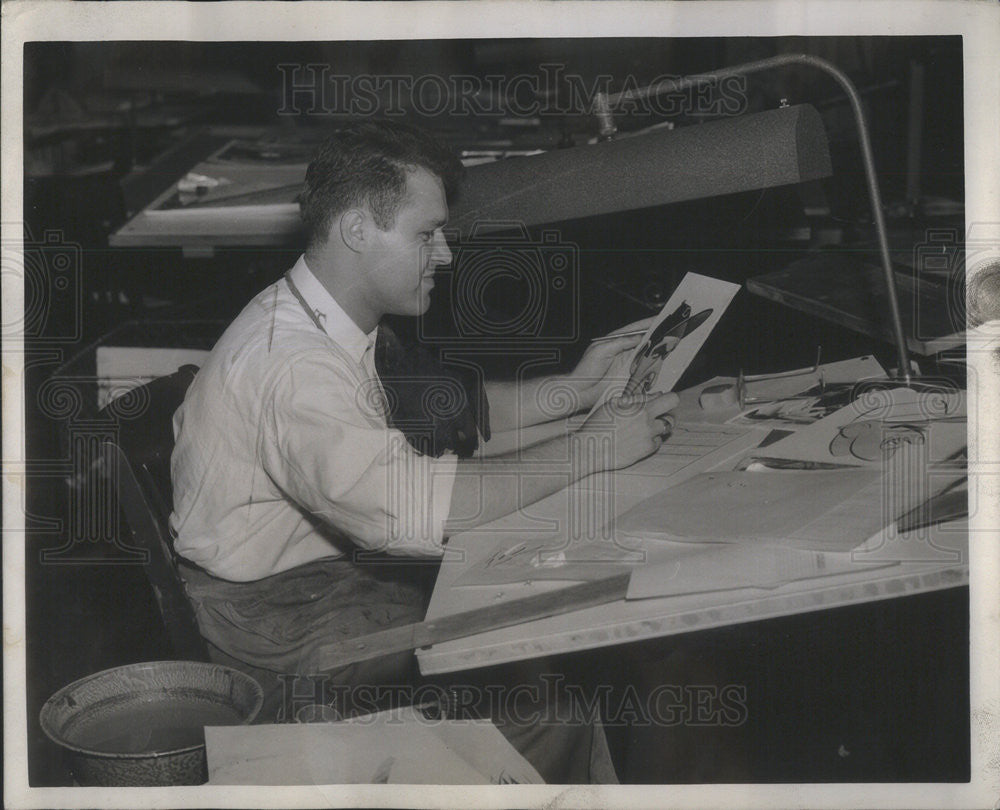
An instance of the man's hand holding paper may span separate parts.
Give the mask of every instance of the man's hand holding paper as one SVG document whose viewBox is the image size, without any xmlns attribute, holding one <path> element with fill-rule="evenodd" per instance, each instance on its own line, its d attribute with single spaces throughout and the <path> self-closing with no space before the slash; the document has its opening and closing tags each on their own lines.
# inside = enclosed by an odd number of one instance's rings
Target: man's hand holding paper
<svg viewBox="0 0 1000 810">
<path fill-rule="evenodd" d="M 597 408 L 580 429 L 578 436 L 583 439 L 590 437 L 597 452 L 607 452 L 605 439 L 610 439 L 611 460 L 595 460 L 601 469 L 622 469 L 656 452 L 670 434 L 673 423 L 669 413 L 679 402 L 678 395 L 671 393 L 650 393 L 641 395 L 615 397 Z"/>
</svg>

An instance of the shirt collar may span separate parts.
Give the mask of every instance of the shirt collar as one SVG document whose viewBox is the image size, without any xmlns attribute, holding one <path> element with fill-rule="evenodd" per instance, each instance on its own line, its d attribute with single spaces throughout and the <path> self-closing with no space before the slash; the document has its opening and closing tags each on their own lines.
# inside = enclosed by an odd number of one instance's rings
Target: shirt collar
<svg viewBox="0 0 1000 810">
<path fill-rule="evenodd" d="M 378 330 L 377 326 L 368 335 L 360 329 L 309 269 L 303 254 L 289 272 L 290 279 L 314 314 L 328 336 L 349 353 L 352 358 L 359 363 L 369 347 L 373 346 Z"/>
</svg>

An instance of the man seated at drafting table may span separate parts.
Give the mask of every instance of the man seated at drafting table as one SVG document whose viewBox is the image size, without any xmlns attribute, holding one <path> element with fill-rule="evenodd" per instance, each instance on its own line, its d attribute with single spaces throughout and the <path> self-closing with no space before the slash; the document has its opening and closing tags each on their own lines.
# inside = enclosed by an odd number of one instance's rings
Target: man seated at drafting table
<svg viewBox="0 0 1000 810">
<path fill-rule="evenodd" d="M 655 393 L 609 402 L 569 433 L 562 417 L 591 408 L 610 380 L 614 360 L 635 347 L 642 322 L 622 329 L 632 335 L 595 342 L 559 384 L 573 393 L 559 412 L 543 407 L 540 392 L 552 377 L 521 383 L 471 383 L 441 369 L 428 351 L 403 344 L 381 321 L 385 314 L 421 316 L 429 306 L 435 270 L 452 259 L 442 230 L 448 219 L 448 194 L 455 190 L 462 164 L 426 133 L 397 124 L 366 122 L 345 126 L 330 137 L 308 168 L 300 206 L 309 237 L 307 250 L 283 278 L 257 295 L 224 333 L 195 379 L 175 419 L 176 446 L 172 458 L 176 544 L 189 597 L 213 657 L 257 676 L 267 695 L 262 721 L 289 720 L 287 700 L 315 687 L 280 675 L 317 675 L 316 653 L 324 644 L 423 619 L 435 568 L 398 561 L 440 558 L 448 534 L 482 525 L 528 505 L 591 473 L 625 467 L 655 452 L 668 434 L 676 395 Z M 603 738 L 591 728 L 510 727 L 503 730 L 548 782 L 614 779 Z M 339 684 L 407 683 L 413 661 L 409 652 L 323 674 Z M 606 436 L 611 426 L 614 439 L 607 453 L 584 452 L 587 437 Z M 435 384 L 455 406 L 433 413 Z"/>
</svg>

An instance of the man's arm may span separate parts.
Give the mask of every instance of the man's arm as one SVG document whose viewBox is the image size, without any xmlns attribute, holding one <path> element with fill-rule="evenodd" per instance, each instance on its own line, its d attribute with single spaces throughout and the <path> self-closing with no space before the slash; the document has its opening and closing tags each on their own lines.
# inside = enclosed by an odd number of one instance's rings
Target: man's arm
<svg viewBox="0 0 1000 810">
<path fill-rule="evenodd" d="M 467 459 L 459 462 L 452 493 L 449 515 L 444 528 L 446 535 L 474 528 L 514 512 L 552 494 L 593 473 L 626 467 L 656 451 L 669 433 L 668 424 L 660 418 L 678 403 L 676 394 L 668 393 L 629 401 L 616 399 L 597 410 L 578 431 L 546 440 L 530 447 L 489 459 Z"/>
<path fill-rule="evenodd" d="M 508 432 L 520 432 L 530 427 L 563 419 L 593 405 L 593 400 L 588 401 L 585 391 L 567 375 L 554 375 L 525 380 L 505 382 L 495 381 L 486 381 L 485 388 L 490 407 L 490 417 L 491 429 L 499 433 Z"/>
<path fill-rule="evenodd" d="M 504 431 L 493 431 L 488 441 L 481 441 L 475 457 L 482 459 L 494 458 L 515 452 L 520 449 L 525 449 L 554 438 L 564 436 L 577 428 L 579 424 L 571 425 L 569 419 L 559 419 L 549 422 L 543 422 L 520 429 Z"/>
</svg>

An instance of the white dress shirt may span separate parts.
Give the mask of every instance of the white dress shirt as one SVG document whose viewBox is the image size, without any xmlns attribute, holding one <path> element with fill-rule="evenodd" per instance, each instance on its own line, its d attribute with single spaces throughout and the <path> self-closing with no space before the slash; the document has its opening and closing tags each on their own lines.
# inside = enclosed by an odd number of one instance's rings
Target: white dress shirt
<svg viewBox="0 0 1000 810">
<path fill-rule="evenodd" d="M 376 330 L 366 335 L 327 292 L 300 257 L 288 275 L 322 328 L 306 313 L 284 278 L 258 294 L 227 329 L 197 375 L 174 419 L 175 446 L 171 462 L 177 552 L 215 576 L 234 581 L 256 580 L 317 559 L 341 556 L 354 545 L 400 555 L 440 556 L 444 523 L 449 511 L 457 459 L 452 453 L 437 459 L 416 453 L 400 431 L 387 427 L 383 393 L 373 366 Z"/>
</svg>

